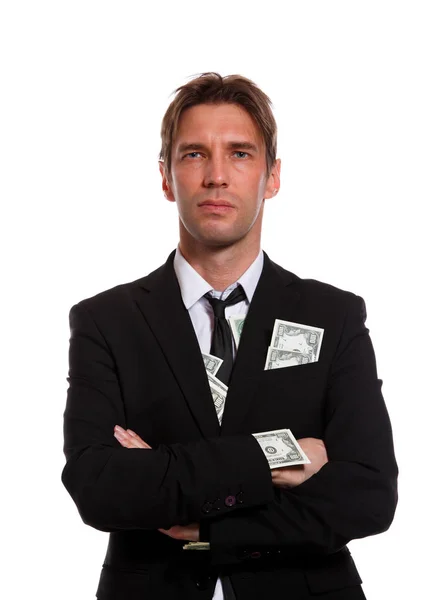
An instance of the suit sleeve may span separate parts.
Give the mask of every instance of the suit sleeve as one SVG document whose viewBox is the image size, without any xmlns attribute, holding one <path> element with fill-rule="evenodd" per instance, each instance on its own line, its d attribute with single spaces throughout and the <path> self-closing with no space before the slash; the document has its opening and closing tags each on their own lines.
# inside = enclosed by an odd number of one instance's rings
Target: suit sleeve
<svg viewBox="0 0 424 600">
<path fill-rule="evenodd" d="M 397 501 L 397 467 L 394 454 L 391 426 L 381 391 L 382 380 L 378 379 L 373 347 L 365 325 L 366 310 L 363 298 L 349 294 L 349 303 L 342 332 L 332 365 L 327 392 L 324 441 L 326 445 L 329 461 L 322 469 L 303 484 L 290 489 L 275 488 L 273 501 L 263 507 L 252 507 L 247 511 L 201 521 L 201 535 L 210 542 L 215 563 L 237 563 L 254 553 L 292 555 L 310 553 L 328 554 L 338 550 L 351 540 L 383 532 L 388 528 L 393 518 Z"/>
<path fill-rule="evenodd" d="M 108 344 L 83 301 L 73 306 L 69 312 L 70 331 L 68 392 L 64 418 L 64 451 L 67 461 L 62 473 L 62 481 L 76 504 L 84 522 L 102 531 L 116 531 L 128 529 L 158 529 L 198 522 L 204 514 L 205 499 L 218 497 L 224 494 L 237 495 L 241 490 L 253 506 L 269 503 L 274 495 L 270 469 L 255 439 L 249 435 L 203 439 L 185 444 L 160 445 L 153 449 L 129 449 L 121 447 L 113 435 L 116 423 L 126 428 L 126 416 L 118 370 Z M 234 512 L 242 506 L 223 506 L 222 513 Z"/>
</svg>

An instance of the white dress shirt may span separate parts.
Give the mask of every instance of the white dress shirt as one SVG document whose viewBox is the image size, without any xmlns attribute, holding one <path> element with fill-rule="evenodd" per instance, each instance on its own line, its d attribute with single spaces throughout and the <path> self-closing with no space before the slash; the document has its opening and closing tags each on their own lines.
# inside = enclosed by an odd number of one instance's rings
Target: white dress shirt
<svg viewBox="0 0 424 600">
<path fill-rule="evenodd" d="M 179 284 L 183 302 L 189 313 L 199 344 L 202 353 L 210 353 L 214 324 L 214 313 L 211 305 L 204 295 L 209 292 L 216 298 L 224 301 L 238 284 L 242 285 L 246 295 L 246 299 L 225 308 L 225 314 L 227 318 L 233 315 L 246 315 L 263 268 L 264 259 L 262 249 L 256 259 L 238 280 L 221 292 L 213 290 L 210 286 L 185 259 L 177 247 L 174 261 L 174 268 Z M 223 600 L 222 581 L 218 578 L 212 600 Z M 233 341 L 233 352 L 235 355 L 235 346 Z"/>
</svg>

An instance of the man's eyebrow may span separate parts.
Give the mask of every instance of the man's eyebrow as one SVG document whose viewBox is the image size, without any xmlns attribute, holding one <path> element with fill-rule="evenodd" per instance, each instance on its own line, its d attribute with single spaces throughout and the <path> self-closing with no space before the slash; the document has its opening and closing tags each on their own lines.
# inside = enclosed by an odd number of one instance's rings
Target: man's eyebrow
<svg viewBox="0 0 424 600">
<path fill-rule="evenodd" d="M 235 149 L 250 150 L 254 152 L 258 152 L 258 147 L 251 142 L 243 141 L 231 141 L 227 143 L 227 147 L 231 149 Z M 206 150 L 207 148 L 204 144 L 198 143 L 186 143 L 182 142 L 184 143 L 179 144 L 177 148 L 178 152 L 189 152 L 202 150 Z"/>
<path fill-rule="evenodd" d="M 256 152 L 258 152 L 258 147 L 254 144 L 252 142 L 242 141 L 232 141 L 228 143 L 228 147 L 235 149 L 239 149 L 250 150 Z"/>
<path fill-rule="evenodd" d="M 182 143 L 177 146 L 178 152 L 183 152 L 192 151 L 203 150 L 207 148 L 202 144 L 198 143 L 197 143 Z"/>
</svg>

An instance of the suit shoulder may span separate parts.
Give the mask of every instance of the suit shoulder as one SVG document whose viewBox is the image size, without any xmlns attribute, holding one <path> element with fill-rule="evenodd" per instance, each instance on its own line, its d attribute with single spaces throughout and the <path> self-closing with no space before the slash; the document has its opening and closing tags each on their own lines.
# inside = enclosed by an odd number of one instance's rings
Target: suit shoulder
<svg viewBox="0 0 424 600">
<path fill-rule="evenodd" d="M 298 283 L 299 287 L 309 293 L 312 293 L 320 296 L 332 298 L 338 300 L 353 301 L 354 298 L 358 298 L 358 295 L 351 291 L 336 287 L 334 285 L 311 278 L 302 278 L 298 277 Z"/>
<path fill-rule="evenodd" d="M 163 269 L 163 265 L 147 275 L 129 282 L 125 282 L 114 286 L 88 297 L 84 298 L 77 302 L 72 306 L 71 311 L 76 306 L 80 306 L 91 312 L 97 311 L 106 307 L 109 309 L 115 306 L 121 306 L 131 299 L 133 290 L 139 287 L 144 287 L 144 284 L 156 278 L 156 276 L 160 274 Z"/>
<path fill-rule="evenodd" d="M 354 303 L 359 301 L 363 302 L 363 299 L 352 291 L 341 289 L 329 283 L 312 278 L 303 278 L 296 274 L 285 269 L 274 263 L 274 266 L 283 274 L 286 281 L 290 281 L 289 285 L 293 286 L 296 291 L 301 294 L 305 294 L 315 298 L 321 298 L 331 301 L 347 303 Z"/>
</svg>

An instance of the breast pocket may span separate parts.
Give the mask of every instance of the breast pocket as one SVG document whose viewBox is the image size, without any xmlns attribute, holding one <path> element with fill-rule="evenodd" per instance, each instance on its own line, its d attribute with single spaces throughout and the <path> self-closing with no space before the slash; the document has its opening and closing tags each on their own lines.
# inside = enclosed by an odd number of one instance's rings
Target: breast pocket
<svg viewBox="0 0 424 600">
<path fill-rule="evenodd" d="M 326 376 L 326 370 L 319 362 L 307 364 L 264 371 L 261 375 L 261 385 L 267 387 L 286 388 L 294 392 L 298 389 L 302 389 L 302 387 L 312 385 L 317 385 L 320 381 L 321 385 L 325 382 Z"/>
<path fill-rule="evenodd" d="M 313 363 L 305 365 L 262 371 L 256 394 L 255 412 L 254 417 L 260 420 L 261 424 L 269 429 L 290 428 L 296 437 L 320 437 L 322 433 L 323 411 L 323 405 L 325 401 L 326 381 L 327 374 L 324 366 L 318 363 Z"/>
</svg>

